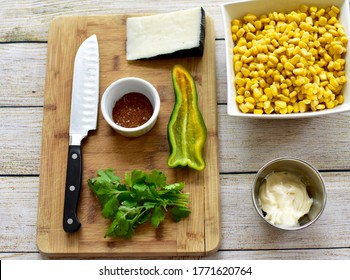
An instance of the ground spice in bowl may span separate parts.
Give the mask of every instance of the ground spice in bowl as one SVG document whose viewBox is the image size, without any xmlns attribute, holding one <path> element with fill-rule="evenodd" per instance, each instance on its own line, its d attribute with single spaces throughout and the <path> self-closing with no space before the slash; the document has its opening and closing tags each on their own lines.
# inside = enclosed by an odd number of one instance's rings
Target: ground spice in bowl
<svg viewBox="0 0 350 280">
<path fill-rule="evenodd" d="M 117 101 L 113 109 L 113 119 L 116 124 L 126 128 L 131 128 L 140 126 L 147 122 L 151 117 L 153 113 L 153 107 L 151 103 L 147 97 L 140 93 L 136 92 L 131 92 L 126 94 L 121 98 Z"/>
</svg>

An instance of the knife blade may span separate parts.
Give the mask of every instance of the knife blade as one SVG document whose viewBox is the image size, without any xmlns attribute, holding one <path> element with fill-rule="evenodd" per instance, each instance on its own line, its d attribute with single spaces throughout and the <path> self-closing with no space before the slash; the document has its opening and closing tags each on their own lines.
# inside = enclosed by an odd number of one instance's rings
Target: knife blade
<svg viewBox="0 0 350 280">
<path fill-rule="evenodd" d="M 66 180 L 64 206 L 63 228 L 67 232 L 75 232 L 80 228 L 81 224 L 77 216 L 77 211 L 80 194 L 82 175 L 82 159 L 81 142 L 88 134 L 89 130 L 95 130 L 97 126 L 98 105 L 99 95 L 99 48 L 96 34 L 92 35 L 81 44 L 76 54 L 74 65 L 73 81 L 72 86 L 71 109 L 70 117 L 69 140 Z"/>
</svg>

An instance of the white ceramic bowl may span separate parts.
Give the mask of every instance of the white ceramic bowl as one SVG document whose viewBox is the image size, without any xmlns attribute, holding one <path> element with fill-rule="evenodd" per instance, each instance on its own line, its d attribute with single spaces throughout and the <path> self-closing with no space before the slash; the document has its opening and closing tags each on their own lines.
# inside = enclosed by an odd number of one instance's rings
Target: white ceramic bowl
<svg viewBox="0 0 350 280">
<path fill-rule="evenodd" d="M 343 89 L 344 103 L 334 108 L 313 112 L 282 114 L 264 114 L 260 115 L 249 113 L 244 113 L 239 110 L 235 100 L 236 95 L 235 82 L 233 63 L 233 50 L 234 44 L 232 40 L 231 29 L 231 21 L 234 19 L 240 19 L 248 13 L 252 13 L 258 16 L 272 12 L 289 12 L 298 9 L 301 4 L 305 4 L 309 6 L 313 5 L 319 8 L 323 7 L 324 8 L 334 5 L 341 9 L 339 21 L 343 26 L 348 38 L 350 39 L 350 19 L 349 4 L 348 0 L 302 0 L 284 1 L 262 0 L 233 0 L 232 2 L 221 5 L 225 35 L 227 82 L 227 111 L 229 115 L 250 118 L 275 119 L 300 118 L 321 116 L 334 113 L 349 111 L 350 109 L 350 42 L 347 46 L 346 61 L 346 76 L 348 80 Z"/>
<path fill-rule="evenodd" d="M 118 80 L 112 83 L 105 91 L 102 97 L 101 104 L 101 109 L 103 116 L 106 121 L 115 131 L 124 136 L 129 137 L 137 137 L 142 135 L 146 133 L 152 129 L 156 122 L 159 114 L 160 108 L 160 100 L 159 95 L 157 91 L 153 85 L 147 81 L 139 78 L 133 77 L 126 77 Z M 113 120 L 112 112 L 116 102 L 126 94 L 132 92 L 137 92 L 142 94 L 146 96 L 150 101 L 153 107 L 153 113 L 151 117 L 147 122 L 140 126 L 132 128 L 126 128 L 116 124 Z"/>
</svg>

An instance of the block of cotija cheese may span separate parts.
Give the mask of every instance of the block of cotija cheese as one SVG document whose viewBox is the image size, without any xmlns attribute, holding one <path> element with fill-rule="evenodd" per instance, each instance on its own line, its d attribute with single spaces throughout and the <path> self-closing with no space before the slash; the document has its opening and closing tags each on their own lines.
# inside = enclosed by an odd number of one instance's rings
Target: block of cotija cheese
<svg viewBox="0 0 350 280">
<path fill-rule="evenodd" d="M 202 7 L 173 12 L 139 17 L 131 17 L 127 18 L 127 41 L 126 46 L 127 60 L 133 60 L 163 57 L 178 57 L 203 56 L 205 33 L 205 13 Z"/>
</svg>

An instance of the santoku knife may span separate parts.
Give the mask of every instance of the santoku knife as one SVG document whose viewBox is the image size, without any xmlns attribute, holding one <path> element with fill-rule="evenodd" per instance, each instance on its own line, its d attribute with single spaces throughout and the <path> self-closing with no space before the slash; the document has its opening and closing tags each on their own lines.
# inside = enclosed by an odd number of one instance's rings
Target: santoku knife
<svg viewBox="0 0 350 280">
<path fill-rule="evenodd" d="M 66 232 L 75 232 L 80 228 L 81 224 L 77 216 L 77 207 L 79 201 L 82 177 L 82 163 L 81 142 L 87 135 L 89 130 L 95 130 L 97 125 L 98 106 L 99 94 L 99 49 L 96 35 L 92 35 L 82 43 L 77 52 L 74 63 L 74 69 L 72 89 L 71 107 L 69 137 L 69 145 L 66 180 L 64 206 L 64 210 L 63 227 Z"/>
</svg>

